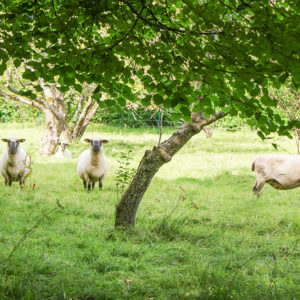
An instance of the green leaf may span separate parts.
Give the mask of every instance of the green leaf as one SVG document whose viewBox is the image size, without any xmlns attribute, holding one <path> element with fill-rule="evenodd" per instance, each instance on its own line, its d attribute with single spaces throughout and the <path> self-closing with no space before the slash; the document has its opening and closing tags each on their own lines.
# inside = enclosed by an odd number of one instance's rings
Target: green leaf
<svg viewBox="0 0 300 300">
<path fill-rule="evenodd" d="M 178 113 L 172 113 L 170 118 L 171 118 L 172 121 L 177 121 L 181 118 L 182 114 Z"/>
<path fill-rule="evenodd" d="M 82 86 L 78 84 L 74 84 L 74 88 L 77 92 L 81 93 L 82 91 Z"/>
<path fill-rule="evenodd" d="M 21 64 L 21 60 L 19 59 L 15 59 L 14 61 L 14 65 L 17 69 Z"/>
<path fill-rule="evenodd" d="M 278 79 L 279 82 L 284 83 L 288 77 L 288 73 L 286 72 L 282 74 Z"/>
<path fill-rule="evenodd" d="M 154 103 L 157 105 L 159 105 L 163 103 L 164 102 L 164 98 L 160 95 L 159 94 L 155 94 L 153 98 Z"/>
<path fill-rule="evenodd" d="M 96 94 L 100 92 L 101 87 L 99 84 L 94 91 L 93 94 Z"/>
<path fill-rule="evenodd" d="M 41 92 L 44 90 L 38 85 L 36 85 L 35 88 L 36 91 Z"/>
<path fill-rule="evenodd" d="M 182 106 L 181 105 L 180 110 L 184 116 L 186 116 L 190 117 L 191 115 L 191 113 L 188 107 L 184 106 Z"/>
<path fill-rule="evenodd" d="M 257 133 L 259 137 L 263 140 L 265 140 L 265 136 L 262 131 L 258 130 Z"/>
<path fill-rule="evenodd" d="M 102 95 L 102 93 L 94 93 L 92 96 L 93 99 L 96 100 L 97 100 L 101 99 Z"/>
<path fill-rule="evenodd" d="M 147 95 L 147 96 L 141 99 L 142 104 L 145 106 L 149 106 L 151 103 L 152 96 L 151 95 Z"/>
<path fill-rule="evenodd" d="M 118 97 L 117 102 L 118 100 L 118 102 L 121 106 L 125 106 L 126 104 L 126 100 L 122 97 Z"/>
<path fill-rule="evenodd" d="M 24 73 L 22 75 L 23 78 L 26 79 L 33 81 L 36 81 L 37 80 L 37 76 L 36 76 L 35 72 L 30 71 L 32 70 L 26 69 Z"/>
</svg>

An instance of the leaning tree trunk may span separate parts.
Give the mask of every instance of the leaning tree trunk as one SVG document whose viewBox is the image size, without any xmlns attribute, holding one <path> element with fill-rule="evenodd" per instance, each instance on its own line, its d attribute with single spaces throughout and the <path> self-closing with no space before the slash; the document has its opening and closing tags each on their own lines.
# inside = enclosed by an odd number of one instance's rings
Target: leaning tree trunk
<svg viewBox="0 0 300 300">
<path fill-rule="evenodd" d="M 75 128 L 73 136 L 73 140 L 79 140 L 83 135 L 84 134 L 87 127 L 90 121 L 96 112 L 99 106 L 100 105 L 96 102 L 94 102 L 87 114 L 85 116 L 84 120 L 81 124 L 81 126 L 77 126 L 77 128 Z"/>
<path fill-rule="evenodd" d="M 49 155 L 47 156 L 54 154 L 56 150 L 58 141 L 64 127 L 65 126 L 64 119 L 58 119 L 49 111 L 45 110 L 43 111 L 46 121 L 46 127 L 47 131 L 46 135 L 42 138 L 41 144 L 39 152 L 42 155 Z"/>
<path fill-rule="evenodd" d="M 167 140 L 158 146 L 146 151 L 142 159 L 135 175 L 131 183 L 122 198 L 116 209 L 115 227 L 133 227 L 135 222 L 136 213 L 140 202 L 152 179 L 162 165 L 170 161 L 175 154 L 196 134 L 202 130 L 204 126 L 208 125 L 217 120 L 224 117 L 226 114 L 221 111 L 207 119 L 202 117 L 202 113 L 194 114 L 191 123 L 185 124 L 181 127 Z"/>
</svg>

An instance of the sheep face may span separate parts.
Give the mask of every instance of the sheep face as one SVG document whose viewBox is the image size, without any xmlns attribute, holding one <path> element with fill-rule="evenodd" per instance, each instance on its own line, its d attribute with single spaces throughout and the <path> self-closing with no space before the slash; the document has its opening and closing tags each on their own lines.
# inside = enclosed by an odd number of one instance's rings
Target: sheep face
<svg viewBox="0 0 300 300">
<path fill-rule="evenodd" d="M 12 137 L 10 138 L 6 138 L 2 139 L 2 141 L 7 143 L 8 147 L 8 152 L 13 155 L 17 153 L 19 146 L 19 144 L 25 141 L 25 139 L 21 139 Z"/>
<path fill-rule="evenodd" d="M 68 143 L 60 142 L 58 142 L 58 145 L 62 146 L 61 147 L 62 152 L 64 152 L 69 145 Z"/>
<path fill-rule="evenodd" d="M 101 149 L 102 151 L 103 145 L 104 144 L 110 142 L 107 140 L 100 139 L 94 138 L 96 139 L 85 139 L 84 141 L 91 144 L 91 150 L 96 153 L 98 153 Z"/>
</svg>

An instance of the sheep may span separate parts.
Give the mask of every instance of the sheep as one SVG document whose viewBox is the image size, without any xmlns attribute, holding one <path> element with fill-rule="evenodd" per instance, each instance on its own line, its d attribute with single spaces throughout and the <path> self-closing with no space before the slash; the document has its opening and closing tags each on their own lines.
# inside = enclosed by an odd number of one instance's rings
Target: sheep
<svg viewBox="0 0 300 300">
<path fill-rule="evenodd" d="M 79 176 L 83 182 L 84 188 L 88 187 L 88 191 L 94 189 L 95 183 L 99 181 L 99 189 L 102 189 L 102 182 L 108 170 L 108 163 L 103 151 L 103 144 L 110 142 L 104 139 L 95 138 L 93 139 L 85 139 L 84 142 L 90 143 L 91 147 L 80 154 L 78 159 L 77 168 L 77 172 Z"/>
<path fill-rule="evenodd" d="M 252 164 L 252 171 L 256 171 L 256 182 L 253 188 L 253 192 L 259 197 L 262 189 L 265 183 L 269 184 L 273 187 L 277 189 L 284 190 L 292 189 L 300 186 L 300 155 L 260 155 L 255 158 Z"/>
<path fill-rule="evenodd" d="M 5 180 L 5 185 L 11 186 L 13 181 L 19 181 L 20 187 L 24 187 L 25 183 L 25 179 L 26 175 L 30 173 L 31 170 L 30 165 L 30 160 L 28 156 L 25 151 L 21 148 L 20 143 L 24 142 L 26 139 L 21 139 L 14 137 L 7 138 L 3 138 L 2 141 L 7 143 L 7 148 L 4 150 L 0 160 L 0 171 Z"/>
<path fill-rule="evenodd" d="M 58 158 L 72 158 L 72 154 L 71 153 L 67 148 L 69 145 L 68 143 L 62 142 L 58 142 L 59 147 L 57 151 L 54 156 Z"/>
</svg>

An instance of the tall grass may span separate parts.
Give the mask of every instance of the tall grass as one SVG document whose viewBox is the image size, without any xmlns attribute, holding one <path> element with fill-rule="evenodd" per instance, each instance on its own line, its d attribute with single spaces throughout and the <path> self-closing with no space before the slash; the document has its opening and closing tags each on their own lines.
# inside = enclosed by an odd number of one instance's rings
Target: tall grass
<svg viewBox="0 0 300 300">
<path fill-rule="evenodd" d="M 75 159 L 62 160 L 38 156 L 38 150 L 40 139 L 44 133 L 40 128 L 0 128 L 0 136 L 17 136 L 27 138 L 23 146 L 33 157 L 33 172 L 23 191 L 15 182 L 10 189 L 0 182 L 0 299 L 191 299 L 300 299 L 300 249 L 299 190 L 278 191 L 268 186 L 264 187 L 262 196 L 258 201 L 251 193 L 256 178 L 250 170 L 252 159 L 259 153 L 276 153 L 270 141 L 261 141 L 254 132 L 247 131 L 231 133 L 216 129 L 212 139 L 206 139 L 203 133 L 196 136 L 167 165 L 163 166 L 153 180 L 139 208 L 135 228 L 129 232 L 115 231 L 113 226 L 117 196 L 115 176 L 119 165 L 120 153 L 132 149 L 134 154 L 131 167 L 136 168 L 145 150 L 157 145 L 158 135 L 155 130 L 120 129 L 104 127 L 93 127 L 86 133 L 86 137 L 100 136 L 111 141 L 104 147 L 111 168 L 103 184 L 103 191 L 86 192 L 76 172 L 76 159 L 81 151 L 89 147 L 85 142 L 78 142 L 69 147 Z M 292 140 L 276 138 L 281 153 L 295 153 L 296 148 Z M 8 260 L 7 259 L 16 244 L 40 220 L 38 226 L 24 241 Z M 57 198 L 63 207 L 47 215 L 57 204 Z M 4 148 L 6 144 L 0 143 L 0 151 Z"/>
</svg>

